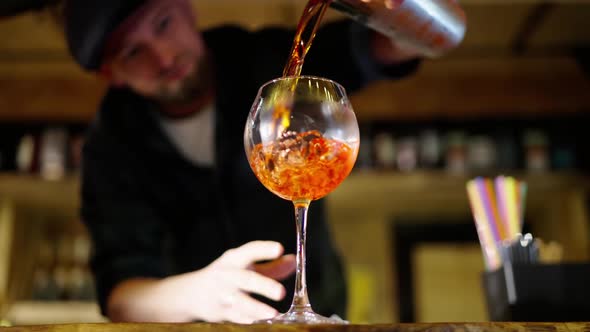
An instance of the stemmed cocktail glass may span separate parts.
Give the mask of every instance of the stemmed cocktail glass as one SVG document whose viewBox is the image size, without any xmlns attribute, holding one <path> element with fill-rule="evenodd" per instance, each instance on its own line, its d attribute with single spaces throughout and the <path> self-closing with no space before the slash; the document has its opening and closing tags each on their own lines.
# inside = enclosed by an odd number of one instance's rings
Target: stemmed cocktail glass
<svg viewBox="0 0 590 332">
<path fill-rule="evenodd" d="M 344 88 L 336 82 L 323 78 L 308 76 L 290 76 L 276 79 L 265 84 L 260 88 L 252 107 L 245 127 L 244 140 L 246 153 L 252 170 L 265 187 L 278 196 L 294 202 L 297 230 L 297 240 L 295 293 L 291 307 L 288 312 L 265 322 L 272 323 L 346 323 L 342 320 L 337 318 L 328 318 L 315 313 L 312 309 L 307 295 L 305 258 L 307 211 L 311 201 L 324 197 L 338 186 L 348 175 L 352 169 L 358 153 L 359 141 L 359 131 L 356 118 Z"/>
</svg>

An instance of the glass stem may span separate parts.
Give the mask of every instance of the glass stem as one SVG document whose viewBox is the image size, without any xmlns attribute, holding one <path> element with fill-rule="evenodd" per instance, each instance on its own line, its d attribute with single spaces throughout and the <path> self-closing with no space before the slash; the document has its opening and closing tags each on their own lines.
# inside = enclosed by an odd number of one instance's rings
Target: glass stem
<svg viewBox="0 0 590 332">
<path fill-rule="evenodd" d="M 294 201 L 295 215 L 296 219 L 297 233 L 296 264 L 296 270 L 295 291 L 290 311 L 311 311 L 311 306 L 308 297 L 306 279 L 306 238 L 307 216 L 308 209 L 310 202 L 308 199 L 303 201 Z"/>
</svg>

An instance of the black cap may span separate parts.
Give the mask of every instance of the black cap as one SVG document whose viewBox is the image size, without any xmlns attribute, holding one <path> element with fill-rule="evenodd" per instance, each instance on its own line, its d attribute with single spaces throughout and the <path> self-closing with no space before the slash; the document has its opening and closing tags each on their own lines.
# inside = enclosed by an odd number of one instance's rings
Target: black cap
<svg viewBox="0 0 590 332">
<path fill-rule="evenodd" d="M 42 10 L 50 6 L 55 5 L 56 0 L 4 0 L 0 2 L 0 18 L 9 17 L 15 15 L 23 14 L 29 11 L 33 11 Z"/>
<path fill-rule="evenodd" d="M 64 22 L 66 39 L 70 53 L 79 64 L 84 68 L 88 70 L 95 70 L 99 69 L 102 62 L 102 57 L 106 41 L 113 31 L 142 5 L 147 1 L 145 0 L 66 0 L 64 10 Z"/>
</svg>

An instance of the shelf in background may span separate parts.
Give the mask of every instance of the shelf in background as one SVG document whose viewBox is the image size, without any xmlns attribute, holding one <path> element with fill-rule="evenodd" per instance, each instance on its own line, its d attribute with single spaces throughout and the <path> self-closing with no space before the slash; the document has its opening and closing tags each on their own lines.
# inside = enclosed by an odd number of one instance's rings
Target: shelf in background
<svg viewBox="0 0 590 332">
<path fill-rule="evenodd" d="M 79 205 L 79 180 L 77 175 L 71 174 L 59 180 L 46 180 L 37 175 L 33 175 L 13 173 L 0 173 L 0 198 L 9 200 L 17 205 L 32 209 L 36 208 L 51 211 L 55 211 L 62 215 L 76 218 Z"/>
<path fill-rule="evenodd" d="M 435 170 L 406 172 L 371 170 L 355 170 L 334 193 L 327 197 L 331 200 L 354 201 L 358 203 L 360 198 L 364 201 L 374 203 L 370 198 L 374 195 L 382 195 L 393 198 L 398 197 L 407 199 L 413 197 L 465 197 L 465 183 L 477 174 L 454 175 L 442 170 Z M 0 197 L 8 198 L 16 202 L 21 202 L 29 206 L 37 206 L 59 210 L 76 212 L 79 206 L 79 175 L 71 174 L 60 180 L 47 180 L 35 175 L 12 173 L 0 173 Z M 587 190 L 590 186 L 590 176 L 581 173 L 564 171 L 560 172 L 528 173 L 524 172 L 501 172 L 505 175 L 511 175 L 525 181 L 529 184 L 529 198 L 534 198 L 547 194 L 553 194 L 574 189 L 579 190 Z"/>
<path fill-rule="evenodd" d="M 433 213 L 428 210 L 426 202 L 433 202 L 435 208 L 458 211 L 464 211 L 469 210 L 465 186 L 466 182 L 478 174 L 470 174 L 456 175 L 443 171 L 425 171 L 403 172 L 367 170 L 355 170 L 335 191 L 328 196 L 328 200 L 337 202 L 344 205 L 353 203 L 354 208 L 363 211 L 369 207 L 373 210 L 387 210 L 397 202 L 403 202 L 403 208 L 413 208 L 424 214 Z M 492 173 L 488 176 L 495 176 L 500 174 L 513 176 L 528 183 L 529 189 L 527 199 L 534 201 L 548 199 L 547 195 L 557 195 L 563 192 L 574 191 L 586 191 L 590 186 L 590 176 L 580 173 L 568 172 L 529 173 L 525 172 L 504 172 L 496 174 Z M 445 206 L 445 202 L 460 202 Z"/>
</svg>

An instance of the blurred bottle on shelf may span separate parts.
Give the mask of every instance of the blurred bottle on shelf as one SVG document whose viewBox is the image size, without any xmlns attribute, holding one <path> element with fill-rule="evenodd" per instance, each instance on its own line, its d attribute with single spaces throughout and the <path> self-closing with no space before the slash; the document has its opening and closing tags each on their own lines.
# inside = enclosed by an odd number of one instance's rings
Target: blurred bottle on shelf
<svg viewBox="0 0 590 332">
<path fill-rule="evenodd" d="M 375 166 L 381 169 L 394 169 L 396 162 L 396 147 L 393 136 L 390 132 L 379 132 L 373 139 L 374 146 Z"/>
<path fill-rule="evenodd" d="M 533 172 L 543 172 L 549 170 L 549 145 L 547 136 L 543 131 L 535 129 L 529 129 L 524 132 L 523 138 L 523 142 L 525 157 L 525 164 L 526 170 Z"/>
<path fill-rule="evenodd" d="M 359 152 L 355 166 L 356 169 L 371 169 L 374 167 L 373 158 L 373 141 L 371 135 L 372 129 L 370 123 L 359 123 L 360 131 L 360 141 Z"/>
<path fill-rule="evenodd" d="M 47 180 L 58 180 L 64 177 L 66 169 L 66 164 L 67 138 L 68 136 L 65 128 L 49 128 L 44 130 L 41 136 L 39 160 L 39 165 L 40 175 Z"/>
<path fill-rule="evenodd" d="M 466 140 L 465 133 L 461 131 L 452 131 L 447 134 L 446 140 L 445 159 L 445 166 L 447 171 L 452 174 L 463 174 L 467 171 Z"/>
<path fill-rule="evenodd" d="M 413 137 L 409 136 L 407 137 L 403 137 L 398 140 L 396 157 L 396 161 L 397 167 L 400 171 L 407 172 L 416 170 L 418 163 L 418 153 L 417 140 Z"/>
<path fill-rule="evenodd" d="M 426 129 L 421 132 L 419 136 L 418 151 L 419 149 L 419 164 L 421 168 L 432 169 L 439 167 L 442 151 L 442 146 L 440 137 L 437 131 L 433 129 Z"/>
<path fill-rule="evenodd" d="M 39 249 L 35 268 L 33 272 L 32 299 L 36 300 L 53 301 L 60 299 L 60 290 L 54 279 L 53 270 L 56 265 L 56 254 L 55 242 L 52 235 L 46 232 L 43 236 L 42 240 L 38 243 Z"/>
<path fill-rule="evenodd" d="M 31 134 L 25 134 L 20 140 L 19 144 L 17 148 L 16 159 L 16 166 L 18 171 L 22 173 L 28 173 L 33 172 L 34 168 L 35 148 L 35 137 Z"/>
<path fill-rule="evenodd" d="M 33 276 L 32 295 L 32 299 L 36 301 L 56 301 L 60 299 L 60 290 L 58 286 L 55 281 L 52 271 L 43 267 L 37 267 L 34 271 Z"/>
<path fill-rule="evenodd" d="M 503 170 L 512 170 L 517 169 L 518 165 L 518 146 L 516 137 L 512 133 L 506 132 L 499 132 L 495 137 L 497 156 L 497 162 L 496 162 L 498 169 Z"/>
<path fill-rule="evenodd" d="M 490 137 L 482 135 L 469 137 L 467 148 L 467 168 L 471 171 L 490 171 L 496 167 L 496 147 L 493 141 Z"/>
</svg>

